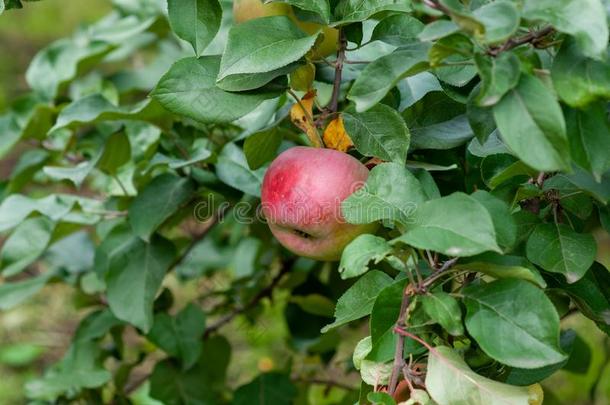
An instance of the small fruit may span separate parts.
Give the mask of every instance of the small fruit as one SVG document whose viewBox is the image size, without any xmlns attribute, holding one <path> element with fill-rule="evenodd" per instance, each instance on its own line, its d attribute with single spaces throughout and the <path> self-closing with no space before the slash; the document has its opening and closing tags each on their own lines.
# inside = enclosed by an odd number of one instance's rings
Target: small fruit
<svg viewBox="0 0 610 405">
<path fill-rule="evenodd" d="M 289 4 L 276 2 L 272 3 L 264 4 L 262 0 L 235 0 L 233 6 L 233 20 L 238 24 L 249 20 L 263 17 L 283 15 L 290 17 L 301 30 L 310 35 L 312 35 L 317 32 L 323 27 L 323 38 L 314 48 L 312 53 L 314 59 L 329 56 L 337 51 L 338 30 L 334 28 L 315 23 L 302 21 L 298 20 L 292 8 Z"/>
<path fill-rule="evenodd" d="M 347 154 L 335 150 L 306 147 L 294 147 L 282 153 L 273 161 L 264 178 L 262 188 L 262 209 L 272 232 L 282 245 L 298 255 L 314 259 L 331 261 L 340 259 L 342 252 L 346 245 L 361 234 L 374 232 L 378 224 L 355 225 L 347 223 L 341 213 L 341 202 L 364 184 L 369 174 L 368 169 L 356 159 Z"/>
</svg>

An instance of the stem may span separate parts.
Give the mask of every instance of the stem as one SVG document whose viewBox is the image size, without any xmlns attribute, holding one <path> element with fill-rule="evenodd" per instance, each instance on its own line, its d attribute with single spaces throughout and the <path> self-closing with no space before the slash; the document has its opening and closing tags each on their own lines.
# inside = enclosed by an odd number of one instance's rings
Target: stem
<svg viewBox="0 0 610 405">
<path fill-rule="evenodd" d="M 330 110 L 333 112 L 337 112 L 338 108 L 338 102 L 340 93 L 340 89 L 342 80 L 342 75 L 343 67 L 345 60 L 345 53 L 347 46 L 347 39 L 343 28 L 339 28 L 339 33 L 337 59 L 335 63 L 335 76 L 333 86 L 333 90 L 330 105 Z"/>
<path fill-rule="evenodd" d="M 118 184 L 122 191 L 124 195 L 124 196 L 128 196 L 129 194 L 125 187 L 119 178 L 118 175 L 114 174 L 113 173 L 112 177 Z"/>
<path fill-rule="evenodd" d="M 550 34 L 554 32 L 554 27 L 548 26 L 538 31 L 534 31 L 520 37 L 512 38 L 507 41 L 502 45 L 494 48 L 490 48 L 487 52 L 488 55 L 493 56 L 497 56 L 501 53 L 509 50 L 524 44 L 529 43 L 536 45 L 541 39 Z"/>
<path fill-rule="evenodd" d="M 396 342 L 393 368 L 388 389 L 388 393 L 393 396 L 397 388 L 399 376 L 405 365 L 404 358 L 404 336 L 399 334 Z M 410 301 L 410 295 L 406 288 L 410 287 L 407 285 L 404 291 L 399 316 L 394 328 L 402 328 L 406 327 L 405 317 Z"/>
<path fill-rule="evenodd" d="M 293 97 L 303 112 L 308 123 L 315 132 L 315 139 L 308 135 L 310 131 L 305 131 L 314 147 L 318 148 L 323 147 L 324 143 L 317 130 L 316 124 L 311 114 L 307 110 L 302 102 L 302 101 L 292 89 L 288 89 L 287 91 L 289 95 Z"/>
</svg>

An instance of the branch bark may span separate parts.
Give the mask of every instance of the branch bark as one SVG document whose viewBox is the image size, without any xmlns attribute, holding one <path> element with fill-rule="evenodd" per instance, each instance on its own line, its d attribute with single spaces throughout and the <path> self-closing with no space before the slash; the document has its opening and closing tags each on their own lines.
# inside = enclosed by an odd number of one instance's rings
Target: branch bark
<svg viewBox="0 0 610 405">
<path fill-rule="evenodd" d="M 554 32 L 554 27 L 548 26 L 537 31 L 534 31 L 520 37 L 512 38 L 507 41 L 502 45 L 498 47 L 491 48 L 487 51 L 488 55 L 493 56 L 497 56 L 501 53 L 517 47 L 524 44 L 529 43 L 535 45 L 548 35 Z"/>
<path fill-rule="evenodd" d="M 344 30 L 340 27 L 339 32 L 337 59 L 335 63 L 335 76 L 333 86 L 333 90 L 330 104 L 330 108 L 331 112 L 337 112 L 338 108 L 338 103 L 340 92 L 340 88 L 342 80 L 342 74 L 343 68 L 345 61 L 345 54 L 347 46 L 347 39 Z"/>
</svg>

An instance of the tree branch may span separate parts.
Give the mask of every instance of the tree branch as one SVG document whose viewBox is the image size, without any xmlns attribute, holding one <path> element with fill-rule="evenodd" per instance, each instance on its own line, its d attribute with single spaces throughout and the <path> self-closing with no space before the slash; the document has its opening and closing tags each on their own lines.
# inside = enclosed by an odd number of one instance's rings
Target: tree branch
<svg viewBox="0 0 610 405">
<path fill-rule="evenodd" d="M 340 93 L 340 89 L 342 80 L 342 74 L 343 68 L 345 61 L 345 54 L 347 46 L 347 39 L 343 28 L 339 28 L 339 33 L 337 59 L 335 63 L 335 76 L 333 86 L 333 90 L 330 105 L 330 112 L 337 112 L 338 108 L 338 102 Z"/>
<path fill-rule="evenodd" d="M 512 38 L 508 40 L 502 45 L 497 47 L 491 48 L 486 53 L 491 56 L 497 56 L 501 53 L 509 50 L 524 44 L 529 43 L 533 44 L 534 46 L 538 43 L 545 37 L 550 34 L 554 32 L 554 27 L 548 26 L 538 31 L 534 31 L 520 37 Z"/>
</svg>

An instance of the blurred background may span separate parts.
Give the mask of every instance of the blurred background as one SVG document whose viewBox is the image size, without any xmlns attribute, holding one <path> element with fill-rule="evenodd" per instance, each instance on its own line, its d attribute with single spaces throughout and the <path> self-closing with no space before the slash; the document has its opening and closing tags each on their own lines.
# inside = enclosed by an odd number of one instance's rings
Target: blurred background
<svg viewBox="0 0 610 405">
<path fill-rule="evenodd" d="M 27 380 L 38 375 L 45 366 L 58 360 L 63 354 L 81 315 L 76 308 L 78 298 L 68 286 L 49 286 L 27 303 L 7 312 L 0 312 L 0 405 L 23 404 L 22 387 Z M 67 0 L 46 0 L 26 3 L 24 9 L 7 11 L 0 18 L 0 114 L 6 109 L 9 103 L 26 90 L 25 75 L 26 68 L 36 52 L 53 41 L 74 31 L 79 25 L 97 20 L 110 10 L 110 0 L 71 1 Z M 578 329 L 592 351 L 591 364 L 587 375 L 578 375 L 563 371 L 542 384 L 554 391 L 554 396 L 548 397 L 544 404 L 589 405 L 610 405 L 610 339 L 604 335 L 588 320 L 579 316 L 572 316 L 563 322 L 564 328 L 573 327 Z M 236 380 L 247 380 L 250 376 L 246 370 L 264 370 L 273 368 L 275 361 L 281 361 L 281 346 L 269 343 L 285 338 L 286 333 L 281 314 L 282 309 L 280 304 L 274 308 L 266 308 L 267 316 L 259 330 L 255 330 L 245 322 L 233 325 L 236 333 L 230 335 L 244 342 L 239 362 L 235 362 L 234 369 L 230 372 Z M 610 235 L 600 231 L 597 235 L 600 247 L 600 260 L 610 267 Z M 180 285 L 174 284 L 171 289 L 185 300 L 191 298 L 200 286 L 190 285 Z M 16 155 L 0 161 L 0 175 L 3 179 L 10 174 Z"/>
</svg>

